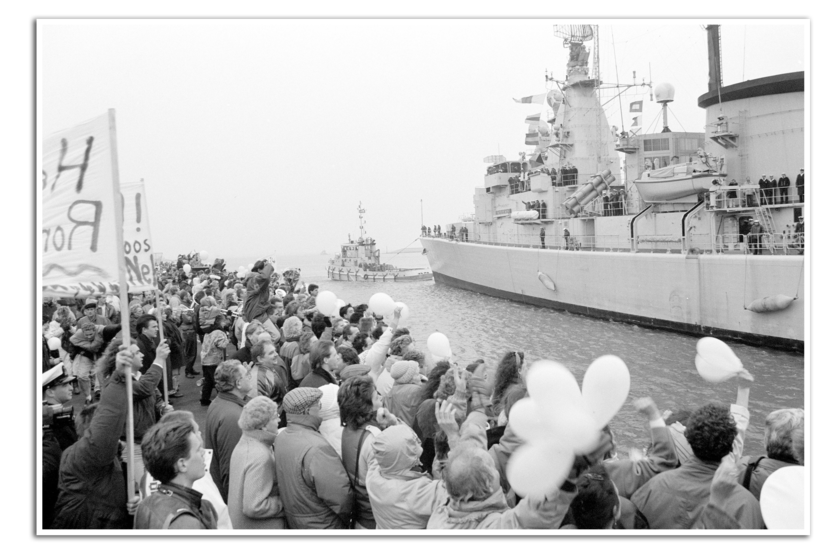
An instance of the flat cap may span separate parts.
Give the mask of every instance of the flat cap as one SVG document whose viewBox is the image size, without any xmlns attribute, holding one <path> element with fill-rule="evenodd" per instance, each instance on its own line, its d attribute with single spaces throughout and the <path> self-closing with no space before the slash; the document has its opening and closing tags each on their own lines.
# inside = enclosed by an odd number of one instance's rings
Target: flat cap
<svg viewBox="0 0 830 554">
<path fill-rule="evenodd" d="M 287 414 L 303 414 L 323 397 L 323 393 L 319 388 L 307 387 L 300 387 L 292 390 L 284 397 L 283 408 Z"/>
</svg>

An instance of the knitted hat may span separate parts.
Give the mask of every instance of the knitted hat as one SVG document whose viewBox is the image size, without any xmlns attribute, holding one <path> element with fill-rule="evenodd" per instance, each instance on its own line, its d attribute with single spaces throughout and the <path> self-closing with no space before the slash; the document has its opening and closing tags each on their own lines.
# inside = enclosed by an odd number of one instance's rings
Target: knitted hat
<svg viewBox="0 0 830 554">
<path fill-rule="evenodd" d="M 323 421 L 338 418 L 339 416 L 339 407 L 337 397 L 339 387 L 334 384 L 328 384 L 318 388 L 323 393 L 321 399 L 321 410 L 319 414 Z"/>
<path fill-rule="evenodd" d="M 416 384 L 420 384 L 420 375 L 418 362 L 413 361 L 398 361 L 393 364 L 390 370 L 390 376 L 394 379 L 396 384 L 407 384 L 411 383 Z"/>
<path fill-rule="evenodd" d="M 300 387 L 292 390 L 284 397 L 283 408 L 287 414 L 303 414 L 323 396 L 323 392 L 319 388 L 305 387 Z"/>
</svg>

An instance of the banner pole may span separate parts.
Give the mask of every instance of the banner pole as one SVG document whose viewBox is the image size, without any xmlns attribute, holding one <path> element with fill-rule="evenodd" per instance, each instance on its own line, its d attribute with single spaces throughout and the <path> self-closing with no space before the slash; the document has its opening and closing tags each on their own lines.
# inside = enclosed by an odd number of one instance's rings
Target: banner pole
<svg viewBox="0 0 830 554">
<path fill-rule="evenodd" d="M 164 341 L 163 320 L 163 314 L 161 313 L 160 296 L 160 291 L 157 284 L 155 288 L 156 304 L 156 312 L 159 329 L 159 334 L 160 342 Z M 168 382 L 167 365 L 170 360 L 169 356 L 164 365 L 162 378 L 163 384 L 163 394 L 165 405 L 168 404 Z"/>
<path fill-rule="evenodd" d="M 130 348 L 131 342 L 129 319 L 130 315 L 126 274 L 126 264 L 124 259 L 123 218 L 117 155 L 116 138 L 115 110 L 111 108 L 108 112 L 111 152 L 112 180 L 116 226 L 115 232 L 117 244 L 119 245 L 118 266 L 119 284 L 121 304 L 121 331 L 123 344 Z M 126 480 L 129 502 L 136 494 L 134 475 L 134 427 L 132 369 L 125 380 L 126 385 L 127 403 L 126 439 L 127 445 L 127 471 Z"/>
</svg>

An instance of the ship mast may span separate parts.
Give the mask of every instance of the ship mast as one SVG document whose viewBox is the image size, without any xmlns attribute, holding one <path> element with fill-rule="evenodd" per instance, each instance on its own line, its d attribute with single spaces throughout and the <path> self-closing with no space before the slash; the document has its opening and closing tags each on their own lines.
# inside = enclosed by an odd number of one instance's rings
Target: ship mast
<svg viewBox="0 0 830 554">
<path fill-rule="evenodd" d="M 362 202 L 359 202 L 359 206 L 358 208 L 360 227 L 359 225 L 360 233 L 360 238 L 363 239 L 364 235 L 364 227 L 363 214 L 365 213 L 365 209 L 362 208 Z"/>
</svg>

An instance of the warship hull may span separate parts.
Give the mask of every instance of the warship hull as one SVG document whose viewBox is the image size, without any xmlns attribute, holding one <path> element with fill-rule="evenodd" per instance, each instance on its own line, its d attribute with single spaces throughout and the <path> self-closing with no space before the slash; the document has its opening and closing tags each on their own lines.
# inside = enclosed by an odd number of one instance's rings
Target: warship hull
<svg viewBox="0 0 830 554">
<path fill-rule="evenodd" d="M 680 255 L 675 254 L 554 250 L 466 243 L 423 237 L 421 241 L 437 283 L 520 302 L 600 318 L 697 335 L 709 335 L 765 346 L 803 351 L 805 310 L 804 293 L 804 259 L 800 256 L 766 256 Z M 757 313 L 746 309 L 754 300 L 781 294 L 797 298 L 788 307 L 780 311 Z M 540 271 L 554 283 L 554 291 L 540 280 Z"/>
</svg>

